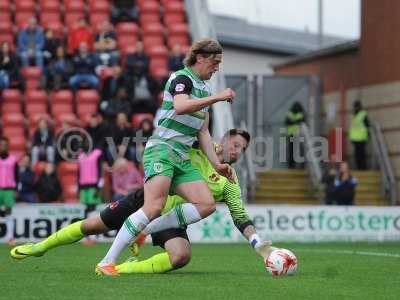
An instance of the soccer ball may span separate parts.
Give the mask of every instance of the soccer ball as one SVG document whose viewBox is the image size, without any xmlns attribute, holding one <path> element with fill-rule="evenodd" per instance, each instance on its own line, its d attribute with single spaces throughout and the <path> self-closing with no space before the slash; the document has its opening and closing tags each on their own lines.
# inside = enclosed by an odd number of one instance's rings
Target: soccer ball
<svg viewBox="0 0 400 300">
<path fill-rule="evenodd" d="M 274 276 L 288 275 L 292 275 L 296 272 L 297 268 L 297 259 L 295 255 L 290 251 L 286 249 L 281 248 L 273 251 L 265 262 L 266 268 L 268 272 Z"/>
</svg>

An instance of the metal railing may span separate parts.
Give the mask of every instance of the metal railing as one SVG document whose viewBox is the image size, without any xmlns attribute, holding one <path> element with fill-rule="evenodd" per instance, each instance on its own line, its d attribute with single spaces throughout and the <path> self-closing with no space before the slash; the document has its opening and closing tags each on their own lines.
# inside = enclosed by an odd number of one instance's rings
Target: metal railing
<svg viewBox="0 0 400 300">
<path fill-rule="evenodd" d="M 307 171 L 309 175 L 310 180 L 313 187 L 316 192 L 317 196 L 321 198 L 320 200 L 323 201 L 321 196 L 323 191 L 323 186 L 321 182 L 322 178 L 322 171 L 320 163 L 318 159 L 315 154 L 312 136 L 308 127 L 304 122 L 300 126 L 300 136 L 304 138 L 306 166 Z"/>
<path fill-rule="evenodd" d="M 396 180 L 391 162 L 390 161 L 387 146 L 380 125 L 376 122 L 371 122 L 371 127 L 370 125 L 369 131 L 372 143 L 374 154 L 383 178 L 382 185 L 382 192 L 384 196 L 388 196 L 390 201 L 391 205 L 397 205 L 397 191 Z"/>
</svg>

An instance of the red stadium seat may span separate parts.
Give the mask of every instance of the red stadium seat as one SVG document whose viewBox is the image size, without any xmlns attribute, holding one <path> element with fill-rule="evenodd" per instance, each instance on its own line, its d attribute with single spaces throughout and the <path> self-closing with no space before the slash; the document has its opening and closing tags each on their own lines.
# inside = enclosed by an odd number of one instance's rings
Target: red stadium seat
<svg viewBox="0 0 400 300">
<path fill-rule="evenodd" d="M 149 48 L 148 54 L 152 60 L 154 58 L 157 59 L 164 59 L 166 62 L 168 58 L 168 49 L 163 45 L 161 46 L 155 46 L 150 49 Z"/>
<path fill-rule="evenodd" d="M 153 122 L 154 116 L 152 114 L 148 113 L 137 113 L 139 114 L 134 114 L 132 117 L 132 124 L 136 130 L 137 129 L 138 129 L 142 121 L 146 119 L 151 120 L 149 121 Z"/>
<path fill-rule="evenodd" d="M 24 152 L 26 149 L 26 140 L 24 135 L 17 135 L 19 136 L 14 136 L 10 137 L 9 142 L 9 148 L 10 152 Z"/>
<path fill-rule="evenodd" d="M 163 80 L 167 78 L 169 73 L 167 67 L 162 67 L 156 66 L 152 68 L 150 68 L 150 74 L 154 79 L 162 81 Z"/>
<path fill-rule="evenodd" d="M 138 26 L 133 22 L 120 22 L 122 23 L 118 23 L 116 27 L 116 31 L 118 36 L 133 36 L 131 35 L 137 36 L 138 34 Z"/>
<path fill-rule="evenodd" d="M 47 22 L 43 22 L 42 25 L 45 29 L 52 29 L 53 33 L 54 36 L 62 39 L 64 36 L 64 25 L 59 21 L 49 21 Z"/>
<path fill-rule="evenodd" d="M 59 91 L 53 92 L 51 95 L 50 101 L 52 104 L 61 103 L 66 103 L 72 105 L 73 101 L 73 94 L 71 90 L 61 90 Z"/>
<path fill-rule="evenodd" d="M 137 40 L 138 40 L 136 36 L 118 36 L 117 39 L 118 48 L 119 48 L 122 53 L 123 51 L 123 56 L 129 53 L 133 50 L 135 52 Z"/>
<path fill-rule="evenodd" d="M 74 27 L 76 25 L 77 21 L 85 17 L 84 12 L 69 12 L 67 13 L 66 13 L 64 18 L 65 20 L 65 24 L 69 29 Z"/>
<path fill-rule="evenodd" d="M 189 38 L 188 36 L 184 36 L 178 35 L 180 36 L 169 36 L 167 40 L 168 40 L 168 46 L 171 50 L 176 44 L 180 44 L 182 46 L 188 46 L 189 44 Z"/>
<path fill-rule="evenodd" d="M 104 13 L 109 14 L 110 10 L 110 6 L 109 1 L 105 0 L 89 0 L 88 2 L 89 6 L 89 10 L 91 13 L 96 12 Z"/>
<path fill-rule="evenodd" d="M 185 12 L 185 10 L 183 2 L 179 1 L 166 1 L 168 2 L 164 3 L 164 7 L 165 13 L 179 13 L 184 14 Z"/>
<path fill-rule="evenodd" d="M 78 168 L 78 167 L 77 163 L 73 162 L 60 162 L 58 169 L 59 172 L 63 174 L 77 174 Z"/>
<path fill-rule="evenodd" d="M 185 16 L 184 14 L 176 13 L 166 13 L 164 16 L 164 24 L 168 27 L 172 25 L 173 24 L 181 23 L 185 23 Z"/>
<path fill-rule="evenodd" d="M 142 27 L 148 24 L 153 23 L 160 23 L 160 15 L 155 13 L 147 13 L 143 14 L 140 14 L 139 17 L 139 22 Z"/>
<path fill-rule="evenodd" d="M 22 75 L 27 79 L 31 79 L 40 77 L 42 75 L 42 71 L 40 67 L 26 67 L 22 69 Z"/>
<path fill-rule="evenodd" d="M 145 52 L 149 52 L 151 48 L 153 48 L 159 46 L 163 46 L 164 44 L 164 38 L 161 36 L 144 36 L 143 39 L 143 45 Z"/>
<path fill-rule="evenodd" d="M 183 35 L 188 36 L 189 34 L 189 30 L 187 24 L 183 23 L 173 23 L 175 24 L 170 24 L 168 28 L 168 35 L 170 36 Z"/>
<path fill-rule="evenodd" d="M 13 28 L 12 23 L 8 20 L 6 20 L 0 19 L 0 34 L 13 34 Z"/>
<path fill-rule="evenodd" d="M 27 103 L 25 107 L 25 111 L 29 118 L 33 118 L 34 116 L 47 114 L 47 107 L 46 103 Z"/>
<path fill-rule="evenodd" d="M 11 49 L 15 49 L 14 42 L 14 37 L 13 33 L 0 33 L 0 45 L 6 42 L 10 45 Z"/>
<path fill-rule="evenodd" d="M 77 104 L 86 103 L 92 103 L 96 104 L 99 102 L 100 98 L 98 93 L 97 90 L 79 90 L 76 95 L 76 102 Z"/>
<path fill-rule="evenodd" d="M 85 7 L 85 3 L 81 0 L 68 0 L 64 2 L 65 11 L 66 13 L 77 12 L 84 13 Z"/>
<path fill-rule="evenodd" d="M 25 119 L 23 114 L 21 113 L 9 113 L 7 114 L 3 114 L 2 118 L 2 122 L 3 126 L 9 126 L 24 127 L 25 125 Z"/>
<path fill-rule="evenodd" d="M 17 103 L 19 104 L 21 100 L 21 92 L 17 89 L 5 89 L 2 94 L 3 102 L 4 103 Z"/>
<path fill-rule="evenodd" d="M 91 11 L 90 16 L 90 23 L 95 30 L 98 31 L 98 28 L 100 24 L 107 20 L 108 21 L 110 20 L 109 15 L 108 13 L 100 12 L 96 12 L 92 13 Z"/>
<path fill-rule="evenodd" d="M 12 103 L 4 103 L 1 105 L 1 109 L 3 116 L 4 114 L 15 113 L 21 113 L 22 111 L 20 103 L 10 102 Z"/>
<path fill-rule="evenodd" d="M 11 139 L 11 138 L 16 137 L 24 137 L 25 135 L 25 130 L 23 126 L 4 126 L 2 129 L 2 135 L 7 137 Z"/>
<path fill-rule="evenodd" d="M 51 104 L 51 113 L 53 117 L 66 113 L 68 113 L 72 114 L 73 112 L 73 107 L 71 103 L 55 103 Z"/>
<path fill-rule="evenodd" d="M 152 13 L 159 14 L 160 12 L 160 6 L 158 2 L 159 1 L 153 0 L 146 0 L 148 1 L 144 1 L 138 2 L 138 5 L 140 13 Z"/>
<path fill-rule="evenodd" d="M 98 107 L 97 103 L 85 103 L 79 104 L 78 102 L 77 109 L 77 113 L 79 117 L 80 120 L 84 120 L 86 116 L 87 115 L 95 113 L 97 113 L 98 109 Z"/>
<path fill-rule="evenodd" d="M 32 0 L 18 0 L 16 1 L 15 2 L 15 11 L 18 12 L 35 12 L 36 8 L 35 6 L 35 2 Z"/>
<path fill-rule="evenodd" d="M 10 10 L 10 4 L 11 4 L 9 0 L 0 0 L 0 11 L 5 11 Z M 1 17 L 2 19 L 2 16 Z"/>
<path fill-rule="evenodd" d="M 43 90 L 28 90 L 25 95 L 25 102 L 26 104 L 33 103 L 42 103 L 46 104 L 47 100 L 47 96 L 45 91 Z"/>
<path fill-rule="evenodd" d="M 41 0 L 39 1 L 40 11 L 43 12 L 58 12 L 60 11 L 61 3 L 57 0 Z"/>
<path fill-rule="evenodd" d="M 182 2 L 182 0 L 160 0 L 161 5 L 164 7 L 168 5 L 168 3 L 175 2 Z"/>
<path fill-rule="evenodd" d="M 16 12 L 15 17 L 16 24 L 19 30 L 26 27 L 29 20 L 30 19 L 33 17 L 35 17 L 35 13 L 32 11 L 26 11 L 22 12 Z"/>
<path fill-rule="evenodd" d="M 42 26 L 46 26 L 46 24 L 51 23 L 61 23 L 61 14 L 57 11 L 42 11 L 40 14 L 40 21 L 42 25 Z"/>
</svg>

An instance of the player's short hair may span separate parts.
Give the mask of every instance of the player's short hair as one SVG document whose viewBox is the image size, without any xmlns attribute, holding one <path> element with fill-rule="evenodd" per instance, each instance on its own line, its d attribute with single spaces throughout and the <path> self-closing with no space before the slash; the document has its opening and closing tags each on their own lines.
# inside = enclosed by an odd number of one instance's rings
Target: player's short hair
<svg viewBox="0 0 400 300">
<path fill-rule="evenodd" d="M 230 129 L 224 134 L 223 139 L 225 139 L 231 136 L 241 135 L 247 142 L 247 147 L 244 149 L 246 150 L 248 146 L 250 143 L 251 138 L 250 134 L 246 131 L 242 129 Z"/>
<path fill-rule="evenodd" d="M 217 55 L 218 54 L 222 54 L 222 47 L 219 42 L 213 39 L 207 38 L 196 42 L 192 44 L 184 60 L 184 64 L 187 66 L 191 66 L 195 64 L 196 62 L 196 56 L 199 54 L 206 58 Z"/>
</svg>

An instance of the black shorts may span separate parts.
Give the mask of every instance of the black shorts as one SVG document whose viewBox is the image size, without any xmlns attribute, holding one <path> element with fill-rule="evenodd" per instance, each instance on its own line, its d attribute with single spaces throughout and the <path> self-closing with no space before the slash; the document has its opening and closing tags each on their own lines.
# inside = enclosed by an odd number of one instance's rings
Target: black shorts
<svg viewBox="0 0 400 300">
<path fill-rule="evenodd" d="M 127 218 L 133 213 L 140 209 L 144 203 L 144 193 L 143 189 L 139 189 L 134 192 L 129 194 L 118 201 L 112 203 L 100 212 L 100 217 L 105 225 L 112 230 L 119 230 L 122 226 L 126 218 Z M 174 238 L 179 237 L 183 238 L 189 241 L 187 234 L 185 229 L 176 228 L 172 228 L 152 234 L 153 246 L 159 246 L 164 248 L 165 243 L 169 240 Z"/>
</svg>

